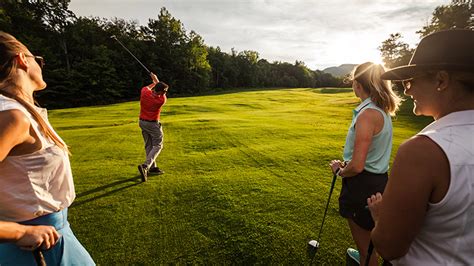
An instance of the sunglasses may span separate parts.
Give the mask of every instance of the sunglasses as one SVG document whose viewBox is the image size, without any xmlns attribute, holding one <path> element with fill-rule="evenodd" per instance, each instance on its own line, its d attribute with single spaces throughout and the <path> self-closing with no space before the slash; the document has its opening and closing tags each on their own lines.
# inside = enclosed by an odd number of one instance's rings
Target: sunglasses
<svg viewBox="0 0 474 266">
<path fill-rule="evenodd" d="M 418 79 L 424 77 L 429 76 L 432 74 L 430 73 L 424 73 L 415 76 L 409 79 L 401 81 L 402 84 L 405 90 L 410 90 L 413 85 L 415 81 L 415 79 Z"/>
<path fill-rule="evenodd" d="M 44 58 L 40 56 L 26 55 L 24 56 L 29 57 L 35 58 L 34 59 L 38 64 L 41 67 L 39 68 L 43 68 L 45 64 L 45 62 Z"/>
</svg>

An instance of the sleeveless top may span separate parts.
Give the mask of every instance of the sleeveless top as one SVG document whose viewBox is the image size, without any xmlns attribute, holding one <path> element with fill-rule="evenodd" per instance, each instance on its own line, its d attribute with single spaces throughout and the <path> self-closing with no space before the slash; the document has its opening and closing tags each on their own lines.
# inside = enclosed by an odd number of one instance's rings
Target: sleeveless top
<svg viewBox="0 0 474 266">
<path fill-rule="evenodd" d="M 448 159 L 450 170 L 450 181 L 447 193 L 440 202 L 428 205 L 427 213 L 420 231 L 412 243 L 406 255 L 391 263 L 403 265 L 472 265 L 474 261 L 474 110 L 469 110 L 448 114 L 424 128 L 418 135 L 423 135 L 428 137 L 442 148 Z"/>
<path fill-rule="evenodd" d="M 369 147 L 364 169 L 369 172 L 378 174 L 382 174 L 387 172 L 389 168 L 389 164 L 392 146 L 392 122 L 391 117 L 368 98 L 367 98 L 355 109 L 353 111 L 353 116 L 351 124 L 346 137 L 346 141 L 344 146 L 343 159 L 345 161 L 350 161 L 352 158 L 355 140 L 355 127 L 358 116 L 367 108 L 378 110 L 383 115 L 384 123 L 382 130 L 377 134 L 372 137 L 372 141 Z"/>
<path fill-rule="evenodd" d="M 16 109 L 22 111 L 30 121 L 32 127 L 42 143 L 41 149 L 29 154 L 14 156 L 7 156 L 0 164 L 0 220 L 18 222 L 33 219 L 43 215 L 59 211 L 70 206 L 75 197 L 74 187 L 69 159 L 67 152 L 58 147 L 42 133 L 38 124 L 31 114 L 18 102 L 0 94 L 0 111 Z M 38 111 L 46 122 L 52 128 L 47 119 L 47 113 L 46 109 L 36 107 Z"/>
</svg>

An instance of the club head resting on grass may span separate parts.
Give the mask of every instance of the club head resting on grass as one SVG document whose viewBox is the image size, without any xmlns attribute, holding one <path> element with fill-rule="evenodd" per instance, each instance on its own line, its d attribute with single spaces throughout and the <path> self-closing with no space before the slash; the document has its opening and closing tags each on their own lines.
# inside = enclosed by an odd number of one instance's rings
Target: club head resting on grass
<svg viewBox="0 0 474 266">
<path fill-rule="evenodd" d="M 312 260 L 313 260 L 319 248 L 319 242 L 315 240 L 310 240 L 307 245 L 307 251 L 308 257 Z"/>
</svg>

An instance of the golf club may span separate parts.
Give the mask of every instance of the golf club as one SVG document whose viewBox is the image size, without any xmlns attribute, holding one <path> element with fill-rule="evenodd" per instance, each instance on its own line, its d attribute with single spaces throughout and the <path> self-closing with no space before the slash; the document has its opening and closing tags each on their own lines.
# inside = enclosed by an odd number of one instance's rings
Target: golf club
<svg viewBox="0 0 474 266">
<path fill-rule="evenodd" d="M 329 195 L 325 209 L 325 210 L 320 228 L 317 240 L 310 240 L 308 243 L 307 252 L 308 250 L 308 256 L 313 260 L 319 248 L 320 244 L 320 239 L 325 219 L 330 201 L 337 177 L 336 173 L 335 175 L 334 173 L 330 189 Z"/>
<path fill-rule="evenodd" d="M 114 39 L 129 53 L 142 67 L 146 70 L 149 75 L 151 72 L 135 55 L 121 43 L 115 35 L 111 35 L 113 36 L 110 36 L 110 38 Z"/>
<path fill-rule="evenodd" d="M 33 250 L 33 254 L 37 265 L 40 266 L 46 266 L 46 264 L 42 251 L 41 252 L 40 248 L 36 248 L 38 249 Z"/>
</svg>

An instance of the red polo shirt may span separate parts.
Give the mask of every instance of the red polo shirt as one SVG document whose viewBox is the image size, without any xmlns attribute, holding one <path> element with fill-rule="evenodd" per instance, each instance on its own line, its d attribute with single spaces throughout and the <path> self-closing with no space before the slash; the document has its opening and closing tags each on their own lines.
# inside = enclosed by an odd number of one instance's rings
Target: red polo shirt
<svg viewBox="0 0 474 266">
<path fill-rule="evenodd" d="M 146 86 L 142 88 L 140 98 L 140 119 L 152 121 L 161 119 L 160 118 L 161 107 L 166 103 L 167 98 L 165 94 L 159 95 L 155 93 Z"/>
</svg>

